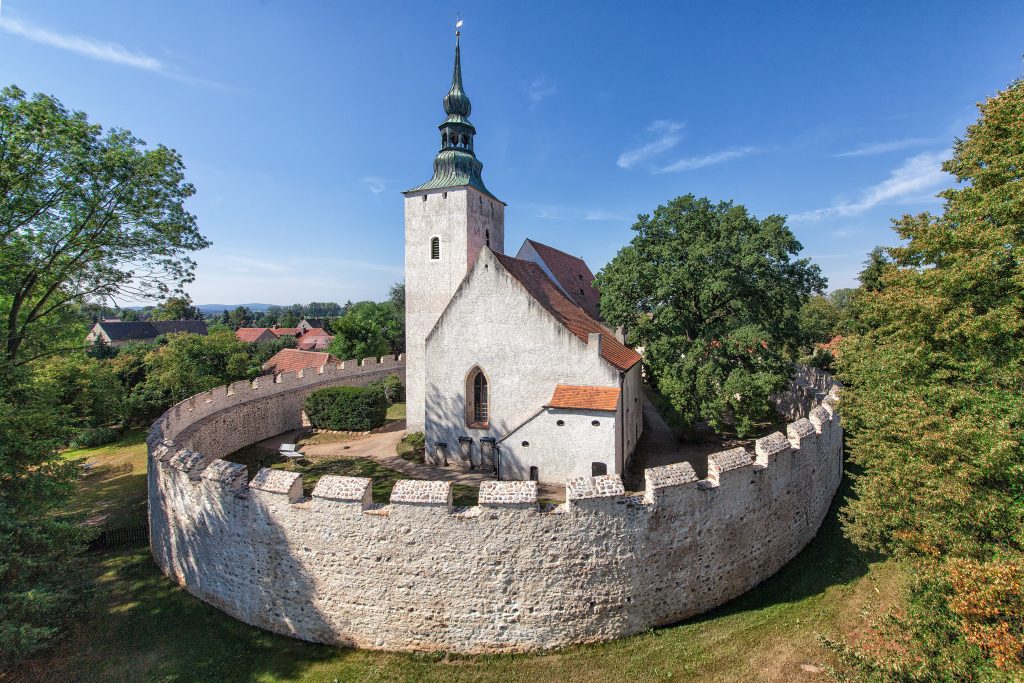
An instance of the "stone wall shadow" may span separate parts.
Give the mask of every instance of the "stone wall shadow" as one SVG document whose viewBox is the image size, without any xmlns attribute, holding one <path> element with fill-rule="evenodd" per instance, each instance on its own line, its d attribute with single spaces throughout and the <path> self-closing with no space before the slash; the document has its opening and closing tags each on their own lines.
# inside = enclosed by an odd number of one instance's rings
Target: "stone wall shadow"
<svg viewBox="0 0 1024 683">
<path fill-rule="evenodd" d="M 867 574 L 871 564 L 882 560 L 882 555 L 861 550 L 843 534 L 839 511 L 853 496 L 851 475 L 856 476 L 862 469 L 846 462 L 844 448 L 844 475 L 839 488 L 816 535 L 796 556 L 770 577 L 742 595 L 717 608 L 677 623 L 701 623 L 732 614 L 761 609 L 776 605 L 796 602 L 822 593 L 832 586 L 847 584 Z"/>
</svg>

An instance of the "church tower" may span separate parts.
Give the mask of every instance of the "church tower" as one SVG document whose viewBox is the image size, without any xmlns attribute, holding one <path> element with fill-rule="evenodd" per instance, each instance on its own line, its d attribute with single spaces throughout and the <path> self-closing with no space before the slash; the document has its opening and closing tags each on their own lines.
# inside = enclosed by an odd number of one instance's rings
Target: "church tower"
<svg viewBox="0 0 1024 683">
<path fill-rule="evenodd" d="M 484 245 L 499 253 L 504 253 L 504 203 L 487 190 L 481 177 L 482 165 L 474 153 L 475 128 L 469 121 L 471 103 L 463 88 L 460 58 L 460 32 L 456 31 L 455 57 L 451 88 L 442 101 L 447 118 L 440 124 L 441 144 L 434 160 L 432 178 L 423 184 L 404 192 L 405 204 L 406 372 L 407 426 L 409 431 L 422 431 L 425 421 L 426 395 L 425 340 Z"/>
</svg>

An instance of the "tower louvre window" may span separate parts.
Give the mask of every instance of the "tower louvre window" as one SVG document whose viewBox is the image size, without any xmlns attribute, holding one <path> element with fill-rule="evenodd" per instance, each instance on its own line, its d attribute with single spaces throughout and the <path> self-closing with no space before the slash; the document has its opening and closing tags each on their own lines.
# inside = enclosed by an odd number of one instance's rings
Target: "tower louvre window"
<svg viewBox="0 0 1024 683">
<path fill-rule="evenodd" d="M 431 260 L 440 260 L 440 242 L 439 237 L 431 237 L 430 244 L 430 256 Z"/>
</svg>

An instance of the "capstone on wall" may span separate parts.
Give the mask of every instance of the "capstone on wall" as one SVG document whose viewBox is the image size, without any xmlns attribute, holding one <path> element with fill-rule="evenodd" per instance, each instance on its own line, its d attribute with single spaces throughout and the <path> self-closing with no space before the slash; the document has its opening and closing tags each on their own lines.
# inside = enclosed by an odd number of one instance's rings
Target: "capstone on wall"
<svg viewBox="0 0 1024 683">
<path fill-rule="evenodd" d="M 236 446 L 219 433 L 247 424 L 252 402 L 269 402 L 296 389 L 285 383 L 257 387 L 246 399 L 243 387 L 202 395 L 174 408 L 152 427 L 149 439 L 149 497 L 152 553 L 162 571 L 200 599 L 249 624 L 310 641 L 380 649 L 491 652 L 543 649 L 626 636 L 704 612 L 737 596 L 773 574 L 809 542 L 826 514 L 842 474 L 842 436 L 835 389 L 805 417 L 756 442 L 754 454 L 739 448 L 709 456 L 707 477 L 700 481 L 687 463 L 647 469 L 645 491 L 627 496 L 619 476 L 579 477 L 566 482 L 567 502 L 552 508 L 538 506 L 535 482 L 491 481 L 481 486 L 478 507 L 452 508 L 449 482 L 401 481 L 396 485 L 389 505 L 373 504 L 369 479 L 326 476 L 306 499 L 298 473 L 263 469 L 248 483 L 244 466 L 217 459 Z M 253 427 L 248 438 L 263 438 L 269 428 Z M 186 449 L 184 444 L 203 445 L 205 452 Z"/>
</svg>

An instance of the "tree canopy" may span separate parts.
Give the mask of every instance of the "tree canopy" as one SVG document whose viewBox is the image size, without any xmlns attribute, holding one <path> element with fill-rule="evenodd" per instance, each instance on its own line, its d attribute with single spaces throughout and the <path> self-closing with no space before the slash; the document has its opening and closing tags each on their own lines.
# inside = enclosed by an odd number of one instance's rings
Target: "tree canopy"
<svg viewBox="0 0 1024 683">
<path fill-rule="evenodd" d="M 661 393 L 669 399 L 683 424 L 689 426 L 704 418 L 717 429 L 731 422 L 739 434 L 749 434 L 755 422 L 771 415 L 770 395 L 785 387 L 790 374 L 789 358 L 800 342 L 799 310 L 811 294 L 822 290 L 825 283 L 818 267 L 796 256 L 802 248 L 780 215 L 758 220 L 741 205 L 685 195 L 656 208 L 652 215 L 641 215 L 632 228 L 637 234 L 597 276 L 602 315 L 609 324 L 625 326 L 629 342 L 644 348 L 644 358 Z"/>
<path fill-rule="evenodd" d="M 328 350 L 338 358 L 349 359 L 400 353 L 404 345 L 404 321 L 397 307 L 390 301 L 380 303 L 365 301 L 347 306 L 345 315 L 331 322 L 334 338 Z"/>
<path fill-rule="evenodd" d="M 96 360 L 80 356 L 71 367 L 40 371 L 41 359 L 82 346 L 89 304 L 104 304 L 122 297 L 161 299 L 191 280 L 194 266 L 187 253 L 208 246 L 183 203 L 194 191 L 184 178 L 184 165 L 176 152 L 164 146 L 148 148 L 127 130 L 103 130 L 80 112 L 70 112 L 55 98 L 39 94 L 30 97 L 13 85 L 0 91 L 0 414 L 0 668 L 38 648 L 57 632 L 79 603 L 83 576 L 74 565 L 89 531 L 56 514 L 75 488 L 79 472 L 75 464 L 60 457 L 56 449 L 67 443 L 72 423 L 104 421 L 121 411 L 106 395 L 118 379 Z"/>
<path fill-rule="evenodd" d="M 902 244 L 870 258 L 859 315 L 867 330 L 843 342 L 840 366 L 846 384 L 842 407 L 851 460 L 863 469 L 844 511 L 846 533 L 861 546 L 911 559 L 917 573 L 906 618 L 899 621 L 909 644 L 883 661 L 866 664 L 874 676 L 884 672 L 894 680 L 1018 680 L 1024 669 L 1024 399 L 1024 125 L 1024 81 L 979 105 L 981 116 L 955 144 L 953 158 L 942 166 L 960 185 L 940 194 L 947 201 L 942 215 L 906 215 L 893 223 Z"/>
<path fill-rule="evenodd" d="M 0 92 L 0 329 L 7 363 L 18 364 L 67 344 L 60 317 L 82 302 L 124 297 L 163 298 L 193 279 L 194 263 L 187 254 L 210 244 L 196 229 L 195 218 L 183 205 L 195 190 L 185 179 L 183 161 L 175 151 L 161 145 L 149 149 L 127 130 L 113 129 L 105 132 L 80 112 L 70 112 L 54 97 L 38 94 L 31 97 L 12 85 Z"/>
</svg>

